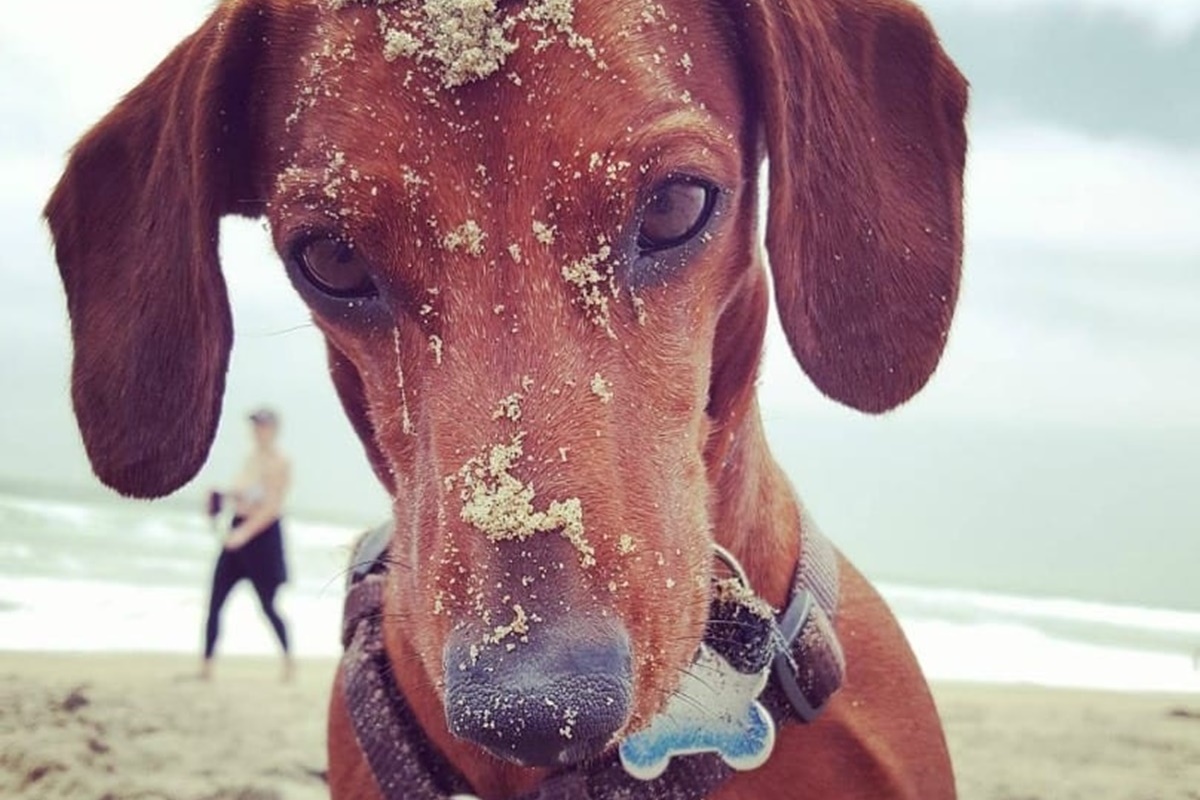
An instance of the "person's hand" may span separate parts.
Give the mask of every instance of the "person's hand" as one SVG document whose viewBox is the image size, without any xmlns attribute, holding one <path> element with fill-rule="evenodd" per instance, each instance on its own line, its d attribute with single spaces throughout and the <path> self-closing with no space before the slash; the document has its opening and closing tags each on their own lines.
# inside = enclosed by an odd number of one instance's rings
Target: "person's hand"
<svg viewBox="0 0 1200 800">
<path fill-rule="evenodd" d="M 225 540 L 224 545 L 224 549 L 228 551 L 234 551 L 238 550 L 242 547 L 249 541 L 250 537 L 239 529 L 234 529 Z"/>
</svg>

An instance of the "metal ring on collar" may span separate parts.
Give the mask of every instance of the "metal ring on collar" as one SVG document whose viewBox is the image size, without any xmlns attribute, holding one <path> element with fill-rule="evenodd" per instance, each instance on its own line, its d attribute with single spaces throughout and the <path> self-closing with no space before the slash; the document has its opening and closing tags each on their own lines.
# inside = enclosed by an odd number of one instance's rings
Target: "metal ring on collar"
<svg viewBox="0 0 1200 800">
<path fill-rule="evenodd" d="M 746 589 L 752 589 L 746 573 L 740 562 L 735 558 L 731 552 L 719 544 L 714 541 L 711 545 L 715 556 L 730 569 Z"/>
</svg>

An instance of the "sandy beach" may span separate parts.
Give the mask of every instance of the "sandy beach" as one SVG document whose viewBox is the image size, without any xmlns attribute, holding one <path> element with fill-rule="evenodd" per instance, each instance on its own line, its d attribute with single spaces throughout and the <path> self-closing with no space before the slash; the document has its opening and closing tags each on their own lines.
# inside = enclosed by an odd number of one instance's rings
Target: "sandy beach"
<svg viewBox="0 0 1200 800">
<path fill-rule="evenodd" d="M 302 660 L 294 683 L 280 684 L 279 662 L 265 658 L 231 657 L 220 660 L 213 683 L 197 682 L 193 658 L 165 655 L 0 653 L 0 797 L 29 799 L 306 800 L 325 797 L 324 714 L 333 661 Z M 1200 696 L 1099 693 L 998 686 L 940 685 L 935 688 L 947 728 L 963 800 L 1200 800 Z"/>
<path fill-rule="evenodd" d="M 946 729 L 962 800 L 1200 800 L 1200 695 L 1123 694 L 1013 686 L 936 685 L 935 692 Z"/>
<path fill-rule="evenodd" d="M 302 660 L 291 684 L 281 683 L 281 663 L 277 659 L 233 656 L 217 660 L 215 678 L 210 684 L 197 680 L 198 659 L 175 655 L 69 654 L 0 653 L 0 797 L 85 800 L 316 800 L 328 797 L 323 774 L 326 765 L 324 722 L 327 697 L 335 662 Z"/>
</svg>

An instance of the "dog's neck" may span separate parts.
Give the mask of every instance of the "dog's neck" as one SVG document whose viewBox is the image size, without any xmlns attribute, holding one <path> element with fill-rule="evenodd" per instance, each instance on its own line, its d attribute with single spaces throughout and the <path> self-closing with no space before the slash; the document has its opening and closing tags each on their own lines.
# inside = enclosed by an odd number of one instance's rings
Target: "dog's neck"
<svg viewBox="0 0 1200 800">
<path fill-rule="evenodd" d="M 755 592 L 776 608 L 782 608 L 787 604 L 801 547 L 802 516 L 798 501 L 786 476 L 768 450 L 757 402 L 752 400 L 738 423 L 727 433 L 729 444 L 714 479 L 717 500 L 714 510 L 715 539 L 740 561 Z"/>
</svg>

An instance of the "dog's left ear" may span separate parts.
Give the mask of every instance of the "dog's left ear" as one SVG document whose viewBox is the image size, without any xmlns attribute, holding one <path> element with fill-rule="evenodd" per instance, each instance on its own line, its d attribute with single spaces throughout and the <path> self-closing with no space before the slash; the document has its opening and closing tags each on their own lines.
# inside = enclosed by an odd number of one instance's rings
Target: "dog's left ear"
<svg viewBox="0 0 1200 800">
<path fill-rule="evenodd" d="M 223 213 L 261 214 L 253 183 L 253 132 L 261 53 L 268 18 L 259 0 L 244 0 L 222 4 L 200 29 L 181 44 L 78 143 L 45 210 L 68 303 L 74 347 L 72 394 L 77 419 L 93 470 L 104 483 L 126 495 L 148 498 L 167 494 L 191 479 L 203 464 L 216 431 L 232 337 L 231 317 L 218 261 L 218 222 Z"/>
<path fill-rule="evenodd" d="M 967 84 L 942 49 L 923 13 L 903 0 L 750 0 L 743 12 L 744 44 L 765 132 L 770 180 L 767 244 L 781 319 L 795 356 L 819 389 L 832 398 L 865 412 L 880 413 L 903 403 L 928 381 L 942 354 L 956 301 L 962 251 L 962 182 L 965 159 Z"/>
</svg>

